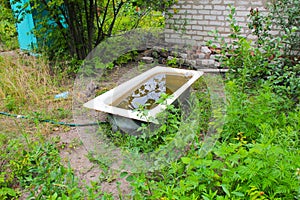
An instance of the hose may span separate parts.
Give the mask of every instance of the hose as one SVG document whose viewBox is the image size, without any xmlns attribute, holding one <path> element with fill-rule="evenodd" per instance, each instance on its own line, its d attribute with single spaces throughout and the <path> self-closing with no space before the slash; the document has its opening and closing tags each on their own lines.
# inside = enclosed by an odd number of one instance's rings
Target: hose
<svg viewBox="0 0 300 200">
<path fill-rule="evenodd" d="M 2 115 L 10 117 L 14 117 L 20 119 L 29 119 L 35 121 L 43 122 L 52 124 L 56 125 L 60 125 L 72 127 L 76 127 L 89 126 L 93 126 L 105 123 L 109 123 L 107 122 L 103 122 L 101 121 L 89 123 L 79 124 L 73 123 L 59 122 L 52 120 L 44 119 L 34 118 L 22 115 L 13 114 L 5 112 L 0 112 L 0 115 Z"/>
</svg>

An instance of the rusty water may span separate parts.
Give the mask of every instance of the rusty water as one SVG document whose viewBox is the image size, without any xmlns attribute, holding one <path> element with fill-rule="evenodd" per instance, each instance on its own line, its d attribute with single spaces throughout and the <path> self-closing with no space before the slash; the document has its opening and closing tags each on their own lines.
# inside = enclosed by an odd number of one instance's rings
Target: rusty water
<svg viewBox="0 0 300 200">
<path fill-rule="evenodd" d="M 137 87 L 129 92 L 127 96 L 123 96 L 112 103 L 112 105 L 120 108 L 132 110 L 139 108 L 139 106 L 143 106 L 144 108 L 149 110 L 157 106 L 157 102 L 161 97 L 162 94 L 172 95 L 173 93 L 188 81 L 192 77 L 183 76 L 176 74 L 177 75 L 169 74 L 156 74 L 148 79 Z"/>
</svg>

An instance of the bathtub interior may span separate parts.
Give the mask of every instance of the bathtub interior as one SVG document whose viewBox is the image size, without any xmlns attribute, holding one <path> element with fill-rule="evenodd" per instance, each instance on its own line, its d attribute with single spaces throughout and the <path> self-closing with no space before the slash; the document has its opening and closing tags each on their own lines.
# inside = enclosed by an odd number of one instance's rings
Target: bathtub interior
<svg viewBox="0 0 300 200">
<path fill-rule="evenodd" d="M 99 96 L 84 104 L 84 108 L 85 107 L 108 113 L 117 116 L 127 118 L 144 122 L 148 122 L 157 123 L 155 116 L 166 108 L 166 105 L 170 105 L 179 98 L 184 98 L 181 96 L 187 96 L 190 87 L 199 77 L 203 75 L 203 72 L 199 71 L 180 69 L 176 69 L 167 67 L 163 67 L 157 66 L 133 78 L 126 82 L 121 84 L 113 89 Z M 137 101 L 132 101 L 133 105 L 128 106 L 120 106 L 121 102 L 125 100 L 132 97 L 136 91 L 141 90 L 141 86 L 146 86 L 148 87 L 143 87 L 146 91 L 156 86 L 163 88 L 158 92 L 154 91 L 156 97 L 151 99 L 152 102 L 159 98 L 160 94 L 165 92 L 167 90 L 166 85 L 168 85 L 171 92 L 170 97 L 166 99 L 163 103 L 159 104 L 153 104 L 151 108 L 148 110 L 147 115 L 141 115 L 141 113 L 137 112 L 136 109 L 138 106 Z M 143 97 L 139 96 L 140 97 L 135 100 L 139 99 L 140 103 L 142 104 L 147 102 Z M 151 79 L 154 79 L 158 77 L 158 78 L 155 84 L 152 83 L 147 85 Z M 166 76 L 170 76 L 173 78 L 166 78 Z M 177 80 L 181 79 L 181 81 Z M 150 92 L 150 96 L 152 95 Z M 162 81 L 163 83 L 159 82 Z"/>
</svg>

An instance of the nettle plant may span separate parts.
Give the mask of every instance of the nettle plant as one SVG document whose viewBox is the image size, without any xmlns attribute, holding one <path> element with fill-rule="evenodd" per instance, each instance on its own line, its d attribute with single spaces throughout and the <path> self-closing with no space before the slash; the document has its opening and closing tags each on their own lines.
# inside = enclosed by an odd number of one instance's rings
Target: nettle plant
<svg viewBox="0 0 300 200">
<path fill-rule="evenodd" d="M 232 6 L 228 18 L 230 25 L 231 32 L 230 37 L 233 42 L 229 44 L 215 32 L 215 42 L 220 44 L 222 49 L 222 55 L 220 59 L 222 66 L 230 69 L 229 79 L 234 80 L 241 86 L 242 91 L 247 91 L 248 89 L 258 87 L 264 83 L 268 83 L 275 93 L 299 103 L 300 67 L 300 62 L 298 53 L 300 52 L 297 48 L 298 44 L 294 38 L 299 34 L 299 23 L 294 15 L 296 14 L 294 7 L 289 4 L 288 1 L 280 1 L 280 4 L 284 5 L 285 12 L 280 11 L 279 7 L 274 4 L 270 5 L 270 14 L 264 15 L 257 9 L 251 9 L 249 16 L 250 21 L 248 25 L 252 32 L 257 38 L 255 41 L 248 40 L 241 32 L 241 28 L 237 23 L 235 17 L 235 8 Z M 271 34 L 274 29 L 279 31 L 278 35 Z M 208 41 L 208 45 L 212 45 L 212 41 Z M 295 6 L 299 9 L 299 4 L 295 4 Z M 291 16 L 294 16 L 291 20 Z"/>
</svg>

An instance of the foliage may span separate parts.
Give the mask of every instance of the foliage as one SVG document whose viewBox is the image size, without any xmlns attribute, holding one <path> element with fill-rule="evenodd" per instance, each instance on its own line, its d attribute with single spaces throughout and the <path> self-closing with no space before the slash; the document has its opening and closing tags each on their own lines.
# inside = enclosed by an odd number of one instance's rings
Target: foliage
<svg viewBox="0 0 300 200">
<path fill-rule="evenodd" d="M 264 112 L 260 113 L 260 110 L 268 111 L 270 104 L 266 105 L 264 101 L 266 89 L 261 89 L 258 94 L 254 95 L 257 100 L 255 106 L 252 110 L 241 108 L 242 104 L 248 101 L 247 97 L 239 101 L 229 101 L 228 110 L 231 111 L 226 118 L 226 123 L 223 132 L 221 140 L 217 142 L 212 151 L 205 157 L 200 157 L 201 142 L 200 147 L 190 150 L 189 154 L 177 161 L 169 163 L 163 170 L 148 174 L 134 174 L 132 178 L 131 183 L 134 189 L 133 194 L 134 199 L 243 199 L 293 199 L 299 197 L 299 147 L 298 133 L 300 129 L 299 122 L 299 108 L 295 108 L 286 115 L 282 114 L 282 116 L 275 120 L 270 117 L 261 122 L 265 114 Z M 250 96 L 243 92 L 234 83 L 230 83 L 226 86 L 232 92 L 231 95 L 238 99 L 241 96 L 245 95 L 249 98 Z M 246 116 L 255 111 L 257 118 L 245 123 L 243 117 L 232 115 L 238 111 L 241 116 Z M 228 126 L 232 121 L 243 125 L 240 126 Z M 249 128 L 251 133 L 256 135 L 255 140 L 249 136 Z M 280 100 L 279 96 L 272 94 L 275 101 Z M 281 104 L 273 105 L 280 111 Z M 276 116 L 276 114 L 271 108 L 271 112 Z M 256 130 L 250 130 L 255 125 Z"/>
<path fill-rule="evenodd" d="M 0 162 L 1 166 L 0 183 L 0 195 L 1 199 L 16 199 L 23 193 L 28 192 L 28 198 L 41 199 L 80 199 L 87 198 L 91 199 L 103 197 L 110 198 L 110 195 L 98 191 L 99 187 L 94 183 L 91 188 L 87 186 L 88 194 L 85 194 L 83 190 L 78 185 L 78 181 L 70 167 L 66 167 L 61 164 L 60 155 L 55 143 L 45 142 L 43 138 L 37 140 L 29 139 L 29 135 L 23 135 L 26 142 L 22 141 L 21 138 L 13 139 L 2 134 L 0 135 L 1 153 L 1 158 Z"/>
<path fill-rule="evenodd" d="M 295 34 L 298 34 L 297 27 L 291 25 L 290 27 L 284 27 L 284 32 L 276 36 L 271 35 L 271 27 L 272 23 L 270 16 L 263 17 L 258 10 L 251 10 L 250 19 L 253 21 L 249 23 L 249 27 L 253 29 L 253 33 L 259 38 L 254 42 L 247 40 L 241 33 L 241 27 L 237 25 L 235 18 L 235 9 L 233 6 L 229 15 L 231 31 L 230 39 L 231 38 L 233 42 L 229 45 L 221 38 L 217 36 L 216 39 L 219 40 L 222 46 L 222 66 L 229 67 L 231 73 L 229 77 L 230 80 L 235 80 L 239 82 L 243 91 L 257 87 L 266 82 L 270 84 L 271 89 L 278 94 L 288 99 L 292 99 L 297 103 L 299 100 L 300 92 L 299 88 L 300 82 L 300 65 L 298 57 L 291 56 L 292 49 L 288 50 L 289 45 L 295 36 Z"/>
<path fill-rule="evenodd" d="M 143 153 L 148 153 L 157 150 L 160 146 L 168 143 L 174 136 L 178 130 L 180 123 L 181 117 L 179 108 L 174 107 L 174 105 L 168 105 L 166 109 L 165 116 L 164 115 L 165 121 L 155 131 L 150 129 L 146 123 L 142 124 L 142 125 L 139 131 L 140 136 L 134 136 L 127 133 L 119 133 L 121 132 L 116 133 L 108 132 L 111 139 L 115 144 L 131 151 L 135 151 Z M 147 116 L 147 109 L 140 107 L 139 112 Z"/>
<path fill-rule="evenodd" d="M 266 19 L 272 21 L 276 28 L 278 27 L 281 32 L 282 37 L 289 36 L 285 38 L 285 42 L 283 45 L 284 53 L 283 51 L 284 56 L 288 56 L 292 59 L 296 57 L 299 61 L 300 51 L 300 37 L 299 39 L 300 31 L 300 18 L 299 20 L 300 12 L 300 0 L 280 0 L 278 1 L 271 1 L 271 2 L 268 8 L 270 11 L 270 13 Z M 265 28 L 259 26 L 256 28 Z M 290 31 L 296 28 L 296 31 Z M 266 32 L 263 29 L 262 32 Z"/>
<path fill-rule="evenodd" d="M 177 65 L 178 61 L 176 57 L 175 57 L 171 59 L 166 60 L 168 61 L 165 63 L 169 66 L 173 67 Z"/>
<path fill-rule="evenodd" d="M 12 11 L 11 10 L 8 5 L 5 2 L 1 2 L 0 5 L 0 11 L 1 9 L 0 18 L 1 23 L 0 26 L 0 39 L 1 49 L 14 49 L 18 47 L 16 38 L 17 34 L 16 30 L 15 25 L 16 20 L 13 17 Z"/>
<path fill-rule="evenodd" d="M 132 61 L 137 57 L 138 53 L 137 51 L 131 51 L 127 53 L 126 53 L 123 55 L 122 55 L 118 58 L 117 59 L 115 62 L 117 65 L 121 65 L 126 64 L 131 61 Z"/>
<path fill-rule="evenodd" d="M 228 100 L 226 120 L 221 137 L 209 155 L 201 158 L 201 140 L 196 142 L 194 148 L 190 150 L 188 154 L 177 161 L 171 162 L 163 170 L 146 173 L 134 174 L 122 173 L 121 175 L 127 177 L 134 189 L 132 193 L 133 199 L 295 199 L 299 198 L 299 134 L 300 129 L 299 122 L 299 107 L 295 107 L 299 93 L 299 64 L 286 55 L 283 50 L 286 46 L 284 45 L 297 29 L 292 29 L 283 36 L 275 36 L 263 35 L 255 42 L 249 41 L 241 35 L 241 28 L 237 25 L 234 17 L 236 9 L 232 8 L 229 18 L 232 32 L 231 37 L 233 41 L 232 45 L 223 43 L 223 50 L 222 65 L 230 67 L 231 73 L 227 84 Z M 252 18 L 256 15 L 252 10 Z M 254 20 L 264 19 L 259 17 Z M 258 28 L 258 24 L 252 26 Z"/>
<path fill-rule="evenodd" d="M 35 33 L 38 38 L 39 47 L 44 47 L 51 59 L 58 55 L 68 53 L 73 57 L 80 59 L 84 59 L 92 49 L 105 39 L 113 35 L 139 27 L 148 27 L 153 26 L 160 27 L 164 25 L 164 19 L 160 12 L 166 11 L 169 6 L 173 4 L 173 0 L 155 1 L 149 1 L 133 0 L 129 1 L 117 0 L 108 0 L 102 1 L 96 0 L 90 1 L 86 0 L 64 1 L 58 0 L 44 1 L 30 0 L 31 10 L 34 16 L 36 23 Z"/>
</svg>

